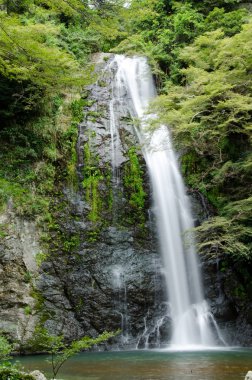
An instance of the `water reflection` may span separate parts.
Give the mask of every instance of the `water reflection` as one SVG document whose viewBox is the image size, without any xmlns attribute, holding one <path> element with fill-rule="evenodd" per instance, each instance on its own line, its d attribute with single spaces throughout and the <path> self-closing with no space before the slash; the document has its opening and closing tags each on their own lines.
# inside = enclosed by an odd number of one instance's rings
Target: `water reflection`
<svg viewBox="0 0 252 380">
<path fill-rule="evenodd" d="M 225 351 L 182 352 L 148 351 L 84 353 L 77 356 L 66 363 L 58 377 L 65 380 L 177 380 L 181 379 L 194 380 L 233 380 L 244 379 L 247 371 L 252 369 L 252 350 L 227 350 Z M 28 356 L 20 359 L 21 364 L 28 370 L 39 369 L 50 378 L 50 367 L 45 361 L 45 357 L 41 356 Z"/>
</svg>

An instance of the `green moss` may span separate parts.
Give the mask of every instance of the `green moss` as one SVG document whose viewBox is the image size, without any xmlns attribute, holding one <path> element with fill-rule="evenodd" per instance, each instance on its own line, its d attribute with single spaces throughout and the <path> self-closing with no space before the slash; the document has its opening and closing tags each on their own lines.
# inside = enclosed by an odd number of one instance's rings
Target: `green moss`
<svg viewBox="0 0 252 380">
<path fill-rule="evenodd" d="M 29 217 L 33 217 L 40 214 L 48 208 L 49 202 L 47 198 L 33 192 L 28 188 L 26 188 L 17 183 L 13 183 L 6 180 L 0 178 L 0 210 L 3 210 L 5 206 L 9 199 L 11 199 L 13 203 L 13 207 L 17 215 L 22 216 Z"/>
<path fill-rule="evenodd" d="M 144 208 L 145 204 L 146 194 L 143 187 L 143 171 L 139 159 L 136 148 L 132 146 L 129 150 L 127 154 L 129 159 L 125 166 L 123 179 L 125 188 L 127 193 L 127 197 L 130 207 L 132 210 L 132 217 L 133 221 L 139 223 L 143 223 L 145 219 L 145 215 Z"/>
<path fill-rule="evenodd" d="M 104 179 L 104 177 L 101 170 L 98 166 L 99 162 L 99 157 L 95 156 L 91 151 L 88 142 L 84 146 L 84 172 L 83 170 L 84 178 L 82 184 L 85 190 L 85 197 L 90 206 L 90 211 L 88 215 L 89 221 L 96 222 L 100 220 L 100 212 L 103 206 L 103 204 L 99 189 L 99 185 Z"/>
<path fill-rule="evenodd" d="M 181 161 L 181 168 L 183 175 L 187 175 L 189 173 L 195 172 L 195 170 L 197 166 L 197 156 L 195 152 L 194 151 L 190 151 L 185 154 L 183 154 Z"/>
<path fill-rule="evenodd" d="M 97 230 L 90 230 L 92 231 L 87 231 L 87 240 L 89 243 L 93 243 L 97 241 L 99 234 Z"/>
<path fill-rule="evenodd" d="M 238 285 L 232 289 L 232 293 L 233 297 L 236 297 L 241 301 L 246 299 L 246 295 L 247 295 L 246 291 L 243 285 L 241 284 Z"/>
<path fill-rule="evenodd" d="M 40 267 L 44 261 L 48 258 L 49 255 L 48 254 L 43 252 L 38 252 L 40 253 L 37 253 L 35 258 L 37 266 Z"/>
<path fill-rule="evenodd" d="M 98 118 L 102 116 L 102 112 L 94 111 L 89 111 L 85 114 L 89 117 L 91 117 Z M 95 132 L 96 131 L 92 131 L 91 134 L 94 134 Z"/>
<path fill-rule="evenodd" d="M 78 234 L 70 236 L 67 240 L 66 238 L 63 243 L 63 247 L 64 251 L 68 252 L 72 252 L 74 250 L 79 247 L 80 243 L 80 238 Z"/>
<path fill-rule="evenodd" d="M 72 117 L 73 121 L 81 122 L 83 119 L 83 108 L 87 103 L 87 101 L 83 99 L 74 99 L 76 100 L 72 101 L 71 106 Z"/>
<path fill-rule="evenodd" d="M 0 137 L 2 146 L 0 154 L 0 210 L 4 209 L 7 202 L 11 199 L 14 210 L 18 215 L 35 219 L 48 213 L 51 193 L 54 191 L 56 172 L 55 167 L 62 165 L 63 170 L 58 170 L 61 175 L 61 179 L 67 180 L 69 186 L 76 187 L 77 183 L 76 167 L 77 159 L 76 150 L 77 132 L 77 124 L 83 119 L 83 99 L 75 100 L 70 104 L 68 103 L 69 99 L 58 95 L 52 99 L 51 103 L 47 104 L 48 109 L 47 113 L 35 118 L 28 123 L 21 127 L 14 123 L 12 127 L 0 129 Z"/>
<path fill-rule="evenodd" d="M 24 280 L 26 283 L 30 283 L 32 278 L 32 274 L 28 271 L 27 270 L 24 274 Z"/>
<path fill-rule="evenodd" d="M 31 315 L 32 311 L 31 307 L 29 305 L 25 307 L 24 310 L 25 315 Z"/>
<path fill-rule="evenodd" d="M 111 166 L 107 164 L 106 169 L 106 174 L 104 178 L 105 179 L 105 183 L 107 191 L 107 195 L 106 198 L 108 210 L 111 211 L 113 207 L 113 190 L 111 181 L 112 179 L 112 175 Z"/>
<path fill-rule="evenodd" d="M 0 239 L 2 239 L 6 237 L 7 235 L 8 237 L 8 228 L 7 224 L 2 224 L 4 225 L 0 225 Z"/>
<path fill-rule="evenodd" d="M 103 80 L 98 80 L 98 85 L 101 87 L 106 87 L 107 86 L 107 82 Z"/>
<path fill-rule="evenodd" d="M 69 157 L 67 161 L 67 175 L 66 175 L 68 186 L 74 189 L 78 189 L 78 180 L 76 167 L 77 165 L 77 152 L 76 148 L 78 133 L 77 125 L 83 120 L 84 116 L 83 108 L 88 104 L 87 100 L 80 98 L 82 99 L 75 99 L 71 104 L 71 108 L 72 120 L 71 125 L 68 129 L 64 136 L 65 145 L 67 145 L 67 149 Z"/>
</svg>

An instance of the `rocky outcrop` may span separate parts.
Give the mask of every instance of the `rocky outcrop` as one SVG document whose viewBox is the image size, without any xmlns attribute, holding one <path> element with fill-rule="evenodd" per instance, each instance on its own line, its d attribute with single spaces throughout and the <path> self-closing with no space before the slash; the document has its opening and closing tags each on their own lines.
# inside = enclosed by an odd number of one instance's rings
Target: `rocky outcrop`
<svg viewBox="0 0 252 380">
<path fill-rule="evenodd" d="M 51 243 L 51 256 L 41 266 L 42 273 L 37 285 L 44 298 L 43 307 L 49 317 L 45 325 L 50 331 L 63 333 L 68 339 L 78 338 L 84 334 L 93 336 L 105 330 L 122 330 L 118 345 L 145 345 L 148 335 L 152 334 L 153 345 L 159 330 L 155 323 L 167 313 L 163 291 L 160 257 L 157 251 L 157 244 L 153 234 L 150 205 L 150 190 L 144 162 L 139 148 L 129 149 L 139 146 L 134 125 L 129 113 L 126 91 L 122 95 L 121 104 L 116 103 L 112 104 L 114 72 L 116 68 L 112 65 L 109 55 L 106 60 L 100 60 L 98 69 L 100 74 L 97 82 L 88 88 L 84 100 L 84 120 L 79 126 L 79 133 L 77 146 L 78 158 L 78 189 L 62 188 L 62 198 L 55 201 L 54 214 L 57 218 L 57 228 L 54 232 L 54 239 Z M 131 170 L 133 163 L 143 178 L 141 185 L 146 192 L 145 205 L 141 208 L 134 204 L 132 194 L 137 196 L 137 190 L 132 189 L 129 184 L 135 179 L 130 177 L 139 175 Z M 111 151 L 111 106 L 119 128 L 118 134 L 113 133 L 113 141 L 115 149 L 113 158 Z M 109 69 L 103 72 L 105 64 Z M 144 338 L 139 339 L 145 331 Z"/>
<path fill-rule="evenodd" d="M 248 371 L 245 377 L 245 380 L 252 380 L 252 371 Z"/>
<path fill-rule="evenodd" d="M 202 258 L 202 268 L 204 275 L 204 283 L 205 293 L 211 308 L 211 310 L 221 330 L 225 340 L 228 344 L 232 345 L 251 346 L 252 340 L 252 322 L 251 318 L 252 302 L 252 291 L 250 274 L 252 269 L 248 263 L 247 267 L 242 267 L 240 263 L 234 262 L 230 257 L 220 257 L 216 258 Z"/>
<path fill-rule="evenodd" d="M 252 343 L 252 282 L 251 277 L 252 267 L 250 262 L 243 263 L 235 260 L 235 258 L 228 255 L 217 255 L 217 257 L 209 256 L 206 251 L 206 255 L 201 255 L 201 268 L 203 276 L 204 292 L 212 313 L 218 325 L 226 344 L 236 346 L 245 346 L 250 347 Z M 214 215 L 214 211 L 203 195 L 198 192 L 188 190 L 190 196 L 194 215 L 195 215 L 195 226 L 199 225 L 204 221 Z"/>
<path fill-rule="evenodd" d="M 29 374 L 36 380 L 47 380 L 43 373 L 37 370 L 33 371 Z"/>
<path fill-rule="evenodd" d="M 32 222 L 22 220 L 13 214 L 11 208 L 11 203 L 10 201 L 6 212 L 0 215 L 1 240 L 0 247 L 0 330 L 7 332 L 10 337 L 14 340 L 19 340 L 20 344 L 32 336 L 37 320 L 36 314 L 34 312 L 35 300 L 33 296 L 33 285 L 38 272 L 36 261 L 36 256 L 40 250 L 38 239 L 38 234 Z"/>
</svg>

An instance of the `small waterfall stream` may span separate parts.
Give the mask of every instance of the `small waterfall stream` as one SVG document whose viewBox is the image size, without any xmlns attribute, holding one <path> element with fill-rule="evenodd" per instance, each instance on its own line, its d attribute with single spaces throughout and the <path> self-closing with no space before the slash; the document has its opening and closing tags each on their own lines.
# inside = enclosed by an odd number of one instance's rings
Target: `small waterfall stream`
<svg viewBox="0 0 252 380">
<path fill-rule="evenodd" d="M 144 113 L 150 101 L 156 94 L 155 88 L 151 73 L 145 58 L 139 57 L 128 58 L 123 56 L 115 56 L 113 63 L 117 68 L 114 81 L 113 96 L 110 108 L 111 118 L 112 158 L 116 157 L 114 137 L 118 136 L 113 111 L 115 105 L 120 103 L 120 97 L 127 92 L 130 114 L 141 119 L 141 127 L 137 132 L 143 151 L 152 183 L 155 211 L 157 222 L 160 243 L 163 259 L 172 323 L 172 335 L 169 344 L 174 348 L 189 348 L 193 346 L 212 346 L 216 344 L 211 326 L 214 326 L 213 318 L 203 297 L 202 282 L 192 236 L 188 245 L 184 243 L 184 233 L 193 227 L 190 206 L 179 170 L 176 156 L 173 150 L 170 135 L 166 126 L 161 126 L 151 136 L 144 128 L 147 122 Z M 143 334 L 147 334 L 147 326 Z M 113 160 L 112 165 L 114 170 L 115 164 Z"/>
<path fill-rule="evenodd" d="M 127 298 L 127 282 L 124 273 L 123 268 L 117 265 L 112 268 L 112 280 L 114 289 L 117 294 L 115 301 L 115 309 L 120 316 L 121 318 L 121 336 L 122 344 L 127 344 L 129 340 L 128 333 L 128 321 Z"/>
</svg>

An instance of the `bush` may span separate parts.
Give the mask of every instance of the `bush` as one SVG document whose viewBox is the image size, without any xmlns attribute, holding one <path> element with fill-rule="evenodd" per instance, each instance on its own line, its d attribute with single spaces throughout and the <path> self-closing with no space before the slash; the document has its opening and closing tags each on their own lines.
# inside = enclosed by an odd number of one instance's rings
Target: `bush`
<svg viewBox="0 0 252 380">
<path fill-rule="evenodd" d="M 3 380 L 34 380 L 34 378 L 33 376 L 22 372 L 15 368 L 9 367 L 11 368 L 6 367 L 4 368 L 0 368 L 0 379 Z"/>
</svg>

